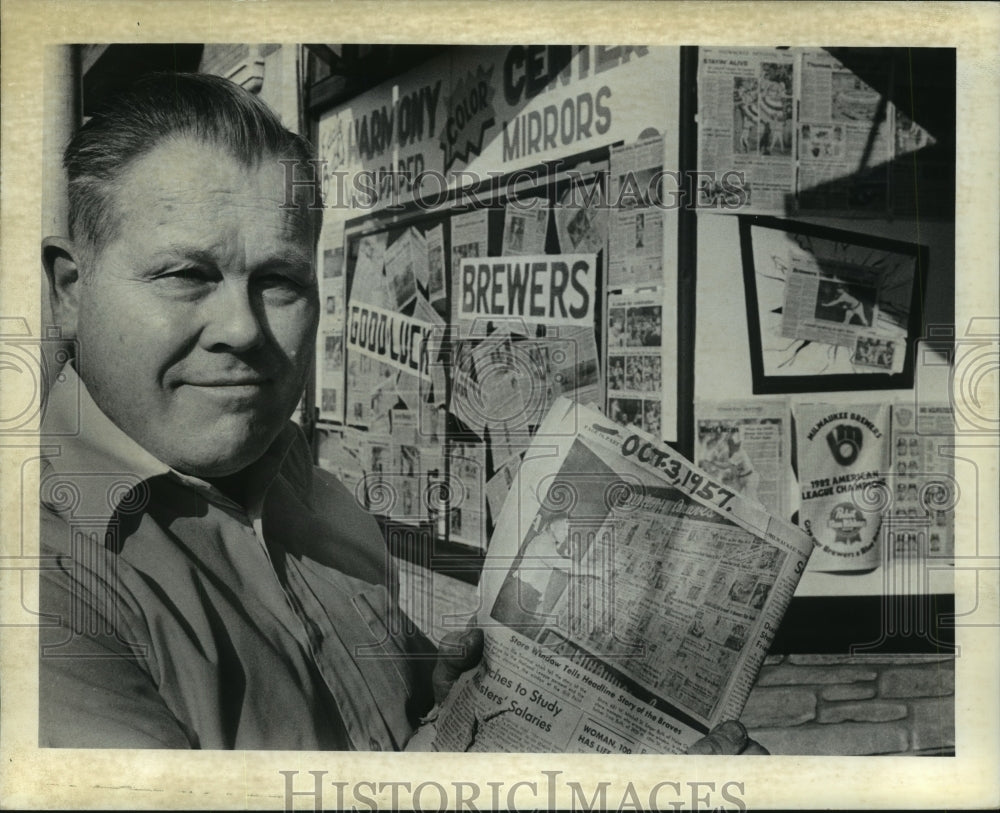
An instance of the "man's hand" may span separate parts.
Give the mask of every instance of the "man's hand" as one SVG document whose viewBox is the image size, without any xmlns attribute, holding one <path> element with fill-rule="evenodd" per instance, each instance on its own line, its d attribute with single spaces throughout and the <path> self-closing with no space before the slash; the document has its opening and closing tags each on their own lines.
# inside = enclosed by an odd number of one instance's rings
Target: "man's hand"
<svg viewBox="0 0 1000 813">
<path fill-rule="evenodd" d="M 748 737 L 745 727 L 737 721 L 726 721 L 713 728 L 708 735 L 702 738 L 690 746 L 686 752 L 690 755 L 769 755 L 769 751 L 755 741 Z"/>
<path fill-rule="evenodd" d="M 463 673 L 475 667 L 481 661 L 484 641 L 482 628 L 471 627 L 464 631 L 448 633 L 443 639 L 438 650 L 438 657 L 432 675 L 432 686 L 435 704 L 428 714 L 421 720 L 421 724 L 406 744 L 404 750 L 409 751 L 431 751 L 433 741 L 436 736 L 436 722 L 441 705 L 447 697 L 453 685 Z"/>
<path fill-rule="evenodd" d="M 482 628 L 473 627 L 461 632 L 451 632 L 444 636 L 438 651 L 438 658 L 432 674 L 432 684 L 435 703 L 440 705 L 447 698 L 452 686 L 462 673 L 475 667 L 481 660 L 484 642 Z"/>
</svg>

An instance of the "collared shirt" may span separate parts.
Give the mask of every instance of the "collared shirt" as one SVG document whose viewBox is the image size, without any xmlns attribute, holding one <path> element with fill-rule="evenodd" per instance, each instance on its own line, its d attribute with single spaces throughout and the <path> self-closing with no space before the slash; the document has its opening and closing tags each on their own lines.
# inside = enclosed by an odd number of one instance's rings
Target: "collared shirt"
<svg viewBox="0 0 1000 813">
<path fill-rule="evenodd" d="M 378 526 L 339 482 L 313 465 L 303 433 L 290 422 L 264 456 L 246 471 L 252 489 L 247 508 L 234 502 L 209 483 L 171 470 L 128 437 L 101 412 L 70 365 L 49 393 L 42 444 L 55 452 L 44 457 L 41 476 L 41 622 L 39 744 L 43 746 L 389 750 L 401 748 L 432 701 L 433 649 L 397 608 L 394 570 Z"/>
</svg>

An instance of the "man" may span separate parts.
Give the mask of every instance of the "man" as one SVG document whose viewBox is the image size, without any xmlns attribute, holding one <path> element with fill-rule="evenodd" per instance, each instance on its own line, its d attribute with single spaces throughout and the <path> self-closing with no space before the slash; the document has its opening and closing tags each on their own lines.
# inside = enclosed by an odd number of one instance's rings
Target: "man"
<svg viewBox="0 0 1000 813">
<path fill-rule="evenodd" d="M 757 499 L 760 476 L 747 452 L 743 447 L 741 429 L 734 425 L 730 430 L 727 440 L 728 452 L 728 471 L 723 477 L 723 483 L 732 486 L 740 493 L 752 499 Z"/>
<path fill-rule="evenodd" d="M 147 78 L 94 114 L 67 147 L 71 236 L 45 238 L 43 258 L 57 321 L 78 347 L 77 359 L 60 372 L 46 406 L 41 483 L 41 622 L 39 743 L 44 746 L 391 750 L 406 747 L 422 715 L 444 695 L 457 673 L 478 659 L 482 635 L 465 637 L 431 673 L 436 653 L 397 609 L 395 574 L 377 525 L 332 476 L 314 467 L 302 433 L 289 420 L 307 380 L 320 309 L 314 263 L 320 213 L 303 200 L 287 201 L 283 160 L 303 162 L 310 149 L 253 96 L 221 78 L 180 74 Z"/>
<path fill-rule="evenodd" d="M 844 311 L 843 324 L 851 324 L 853 319 L 857 318 L 864 327 L 870 326 L 863 304 L 858 298 L 851 294 L 843 284 L 837 284 L 834 289 L 836 295 L 829 301 L 819 303 L 823 308 L 838 308 Z"/>
<path fill-rule="evenodd" d="M 93 116 L 66 149 L 72 239 L 47 238 L 42 249 L 55 312 L 66 337 L 78 340 L 78 359 L 62 371 L 50 394 L 44 431 L 59 447 L 42 472 L 42 548 L 55 566 L 43 572 L 41 590 L 40 743 L 57 746 L 401 749 L 433 699 L 429 680 L 434 651 L 419 634 L 401 634 L 393 573 L 377 526 L 335 479 L 314 468 L 302 434 L 289 420 L 303 389 L 313 351 L 319 306 L 313 259 L 319 223 L 315 211 L 286 202 L 282 159 L 306 160 L 311 152 L 256 98 L 220 78 L 176 75 L 149 79 Z M 66 434 L 79 416 L 80 435 Z M 71 488 L 77 500 L 60 501 Z"/>
</svg>

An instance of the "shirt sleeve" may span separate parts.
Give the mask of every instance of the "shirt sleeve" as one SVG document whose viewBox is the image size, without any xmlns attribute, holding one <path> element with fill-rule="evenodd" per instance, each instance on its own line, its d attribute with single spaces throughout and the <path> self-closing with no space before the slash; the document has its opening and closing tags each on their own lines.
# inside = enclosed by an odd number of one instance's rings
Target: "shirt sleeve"
<svg viewBox="0 0 1000 813">
<path fill-rule="evenodd" d="M 75 579 L 65 557 L 57 557 L 55 568 L 40 573 L 40 606 L 43 614 L 39 632 L 39 722 L 38 741 L 40 747 L 107 748 L 197 748 L 197 738 L 169 711 L 141 657 L 141 644 L 122 640 L 124 626 L 111 624 L 123 609 L 118 602 L 101 600 L 101 592 Z"/>
<path fill-rule="evenodd" d="M 41 654 L 39 673 L 39 747 L 102 748 L 192 748 L 195 744 L 178 721 L 167 708 L 148 675 L 135 661 L 106 647 L 97 638 L 74 639 L 67 647 L 71 652 Z"/>
</svg>

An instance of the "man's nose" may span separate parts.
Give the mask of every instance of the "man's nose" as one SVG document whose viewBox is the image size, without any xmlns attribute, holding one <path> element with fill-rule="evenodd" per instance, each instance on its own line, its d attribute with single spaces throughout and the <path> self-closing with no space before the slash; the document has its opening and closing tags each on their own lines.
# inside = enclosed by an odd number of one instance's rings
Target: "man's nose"
<svg viewBox="0 0 1000 813">
<path fill-rule="evenodd" d="M 266 336 L 263 321 L 263 312 L 259 301 L 255 301 L 252 287 L 242 282 L 228 281 L 217 289 L 205 304 L 205 324 L 201 336 L 202 344 L 208 349 L 220 351 L 244 352 L 262 344 Z"/>
</svg>

